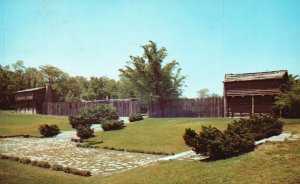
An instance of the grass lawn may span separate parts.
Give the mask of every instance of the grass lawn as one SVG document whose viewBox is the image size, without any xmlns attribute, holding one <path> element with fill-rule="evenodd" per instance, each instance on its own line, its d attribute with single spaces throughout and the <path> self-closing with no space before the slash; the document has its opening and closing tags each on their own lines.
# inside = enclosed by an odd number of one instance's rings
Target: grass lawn
<svg viewBox="0 0 300 184">
<path fill-rule="evenodd" d="M 36 115 L 31 115 L 27 114 L 17 113 L 14 111 L 1 111 L 0 114 L 0 135 L 8 135 L 23 134 L 36 135 L 40 135 L 39 131 L 38 130 L 38 125 L 46 123 L 47 124 L 57 124 L 61 131 L 62 130 L 70 130 L 72 129 L 68 122 L 68 118 L 65 116 L 58 116 Z"/>
<path fill-rule="evenodd" d="M 299 132 L 300 134 L 300 119 L 281 119 L 284 123 L 283 130 L 286 131 Z"/>
<path fill-rule="evenodd" d="M 186 128 L 191 128 L 197 130 L 197 133 L 201 129 L 201 125 L 211 125 L 218 128 L 218 129 L 223 130 L 228 126 L 226 125 L 235 119 L 225 118 L 149 118 L 142 121 L 137 122 L 127 125 L 127 127 L 121 130 L 113 131 L 101 132 L 95 133 L 96 137 L 92 138 L 91 140 L 101 141 L 101 140 L 105 141 L 100 146 L 117 147 L 115 148 L 134 149 L 147 151 L 168 152 L 178 153 L 189 149 L 185 144 L 182 137 Z M 300 119 L 282 119 L 285 123 L 284 130 L 287 130 L 296 132 L 300 132 Z"/>
<path fill-rule="evenodd" d="M 184 151 L 189 149 L 185 144 L 182 137 L 185 131 L 185 129 L 189 127 L 197 130 L 201 130 L 201 125 L 211 125 L 216 127 L 220 129 L 225 129 L 232 119 L 224 118 L 147 118 L 147 119 L 129 124 L 124 129 L 115 131 L 97 132 L 95 137 L 90 140 L 105 141 L 100 146 L 106 146 L 119 148 L 134 149 L 140 150 L 149 151 L 176 153 Z"/>
</svg>

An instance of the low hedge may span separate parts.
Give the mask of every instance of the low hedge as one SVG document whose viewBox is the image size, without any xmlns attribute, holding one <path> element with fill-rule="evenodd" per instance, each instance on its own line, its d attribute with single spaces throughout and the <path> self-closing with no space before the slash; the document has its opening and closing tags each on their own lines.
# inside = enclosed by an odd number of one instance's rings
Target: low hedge
<svg viewBox="0 0 300 184">
<path fill-rule="evenodd" d="M 108 120 L 104 121 L 101 125 L 101 126 L 104 132 L 105 131 L 116 130 L 123 129 L 125 127 L 124 122 L 123 120 Z"/>
<path fill-rule="evenodd" d="M 149 151 L 134 149 L 129 149 L 119 148 L 104 146 L 105 147 L 99 147 L 102 149 L 112 150 L 119 151 L 131 152 L 136 153 L 153 154 L 158 155 L 174 155 L 174 153 L 160 152 L 153 151 Z"/>
<path fill-rule="evenodd" d="M 63 171 L 64 167 L 61 165 L 57 164 L 53 164 L 51 167 L 52 170 L 59 171 Z"/>
<path fill-rule="evenodd" d="M 25 158 L 21 158 L 20 157 L 19 162 L 25 164 L 30 164 L 31 162 L 32 161 L 28 158 L 24 157 Z"/>
<path fill-rule="evenodd" d="M 37 136 L 25 134 L 17 134 L 13 135 L 0 135 L 0 138 L 10 138 L 17 137 L 32 138 L 44 138 L 44 136 Z"/>
<path fill-rule="evenodd" d="M 19 161 L 21 159 L 19 157 L 15 156 L 11 156 L 7 159 L 14 161 Z"/>
<path fill-rule="evenodd" d="M 134 114 L 129 116 L 129 121 L 132 122 L 143 120 L 143 116 L 139 113 L 138 114 Z"/>
<path fill-rule="evenodd" d="M 26 157 L 20 158 L 16 156 L 7 155 L 3 154 L 0 154 L 0 159 L 6 159 L 14 161 L 18 161 L 21 163 L 26 164 L 30 164 L 33 166 L 35 166 L 47 169 L 51 169 L 57 171 L 63 171 L 67 173 L 83 176 L 91 176 L 91 172 L 87 170 L 82 170 L 74 168 L 68 167 L 64 167 L 61 165 L 55 164 L 51 165 L 46 161 L 41 161 L 35 160 L 31 161 L 30 159 Z"/>
<path fill-rule="evenodd" d="M 272 136 L 280 134 L 282 131 L 282 122 L 278 121 L 276 117 L 268 115 L 263 115 L 259 114 L 257 115 L 252 115 L 248 118 L 239 119 L 228 125 L 227 129 L 223 132 L 222 132 L 216 128 L 209 126 L 202 126 L 202 130 L 198 134 L 192 129 L 188 128 L 183 136 L 185 143 L 190 147 L 198 154 L 202 155 L 207 156 L 211 159 L 220 159 L 235 156 L 254 150 L 255 146 L 255 141 Z"/>
<path fill-rule="evenodd" d="M 87 170 L 81 170 L 74 168 L 68 167 L 64 167 L 63 170 L 63 172 L 72 174 L 77 175 L 84 176 L 88 177 L 86 176 L 91 176 L 91 172 Z"/>
<path fill-rule="evenodd" d="M 90 148 L 101 148 L 98 146 L 93 146 L 96 144 L 100 144 L 104 142 L 102 141 L 83 141 L 85 142 L 77 143 L 76 145 L 77 147 Z"/>
</svg>

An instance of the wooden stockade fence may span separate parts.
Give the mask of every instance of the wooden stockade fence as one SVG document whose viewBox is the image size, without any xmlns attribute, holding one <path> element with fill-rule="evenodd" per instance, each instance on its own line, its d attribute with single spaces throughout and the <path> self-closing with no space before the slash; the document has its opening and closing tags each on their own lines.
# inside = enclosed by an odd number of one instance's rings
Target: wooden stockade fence
<svg viewBox="0 0 300 184">
<path fill-rule="evenodd" d="M 112 99 L 108 100 L 100 100 L 88 102 L 52 102 L 44 103 L 43 106 L 43 114 L 52 115 L 64 116 L 69 115 L 74 115 L 78 114 L 80 108 L 90 106 L 94 104 L 111 104 L 115 107 L 117 111 L 119 116 L 128 116 L 132 114 L 139 113 L 140 111 L 140 105 L 137 100 L 138 99 Z"/>
<path fill-rule="evenodd" d="M 222 117 L 224 114 L 224 104 L 223 97 L 211 97 L 207 98 L 189 99 L 185 98 L 165 101 L 163 104 L 153 103 L 148 105 L 148 116 L 151 117 Z M 163 110 L 161 110 L 161 107 L 163 107 Z"/>
<path fill-rule="evenodd" d="M 152 103 L 147 105 L 148 109 L 148 116 L 151 117 L 223 117 L 224 113 L 223 97 L 208 97 L 210 98 L 190 99 L 184 98 L 173 100 L 168 100 L 161 104 L 156 103 Z M 56 102 L 44 103 L 43 108 L 43 114 L 64 116 L 67 115 L 76 115 L 79 111 L 80 108 L 89 106 L 95 104 L 111 104 L 115 107 L 117 111 L 119 116 L 128 116 L 140 112 L 141 106 L 137 99 L 113 99 L 109 100 L 99 100 L 91 102 Z M 163 110 L 160 108 L 163 107 Z"/>
</svg>

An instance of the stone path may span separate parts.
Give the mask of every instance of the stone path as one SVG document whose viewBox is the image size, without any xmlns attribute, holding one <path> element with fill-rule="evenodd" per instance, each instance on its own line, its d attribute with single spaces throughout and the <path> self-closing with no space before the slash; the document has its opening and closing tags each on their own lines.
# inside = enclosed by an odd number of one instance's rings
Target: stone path
<svg viewBox="0 0 300 184">
<path fill-rule="evenodd" d="M 6 138 L 0 139 L 0 153 L 9 155 L 13 155 L 21 157 L 27 157 L 33 160 L 43 160 L 47 161 L 51 164 L 59 164 L 66 166 L 74 167 L 80 169 L 87 169 L 91 171 L 93 175 L 101 174 L 103 175 L 107 175 L 120 172 L 156 161 L 162 157 L 157 155 L 124 152 L 100 149 L 84 148 L 76 147 L 76 143 L 70 141 L 71 137 L 75 137 L 75 131 L 66 131 L 53 138 Z"/>
</svg>

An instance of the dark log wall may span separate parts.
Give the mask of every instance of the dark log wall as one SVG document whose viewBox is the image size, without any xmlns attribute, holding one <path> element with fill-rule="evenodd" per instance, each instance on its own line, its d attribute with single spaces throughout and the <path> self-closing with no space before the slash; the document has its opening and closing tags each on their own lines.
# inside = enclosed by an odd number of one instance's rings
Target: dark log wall
<svg viewBox="0 0 300 184">
<path fill-rule="evenodd" d="M 252 97 L 248 96 L 244 97 L 238 96 L 236 97 L 227 97 L 227 105 L 228 113 L 251 113 L 252 107 L 251 108 L 252 101 Z"/>
<path fill-rule="evenodd" d="M 37 114 L 41 114 L 43 111 L 43 105 L 46 91 L 45 89 L 41 89 L 41 90 L 34 91 L 34 97 L 33 102 L 36 108 L 36 112 Z"/>
<path fill-rule="evenodd" d="M 226 105 L 224 112 L 225 116 L 230 116 L 235 114 L 235 113 L 239 114 L 246 113 L 272 113 L 272 108 L 275 100 L 275 96 L 281 93 L 282 88 L 284 83 L 286 83 L 286 78 L 281 79 L 274 79 L 251 81 L 247 81 L 225 82 L 224 85 L 224 93 L 226 96 L 224 102 Z"/>
<path fill-rule="evenodd" d="M 42 113 L 43 111 L 43 105 L 45 94 L 45 89 L 40 89 L 40 90 L 24 92 L 15 94 L 16 106 L 19 111 L 25 111 L 33 113 Z"/>
<path fill-rule="evenodd" d="M 229 114 L 234 113 L 252 113 L 252 96 L 247 96 L 243 97 L 241 96 L 238 96 L 234 97 L 227 97 L 228 112 Z M 272 108 L 274 101 L 274 96 L 254 96 L 254 113 L 272 113 Z"/>
<path fill-rule="evenodd" d="M 257 113 L 271 113 L 273 112 L 272 109 L 275 99 L 275 97 L 273 96 L 255 96 L 254 99 L 254 107 L 255 105 L 254 112 Z"/>
<path fill-rule="evenodd" d="M 225 83 L 225 89 L 227 90 L 231 90 L 248 89 L 281 89 L 281 85 L 282 85 L 284 81 L 281 79 L 275 79 L 271 80 L 267 80 L 253 81 L 249 81 L 233 82 L 229 82 Z"/>
</svg>

